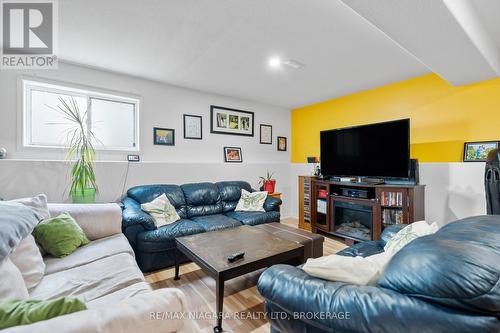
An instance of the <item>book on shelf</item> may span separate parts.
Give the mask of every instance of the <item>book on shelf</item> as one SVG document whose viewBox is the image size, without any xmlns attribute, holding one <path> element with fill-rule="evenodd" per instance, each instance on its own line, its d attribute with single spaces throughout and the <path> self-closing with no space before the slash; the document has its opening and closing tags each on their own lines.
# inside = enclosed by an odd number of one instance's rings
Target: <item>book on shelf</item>
<svg viewBox="0 0 500 333">
<path fill-rule="evenodd" d="M 319 213 L 326 214 L 327 210 L 327 201 L 323 199 L 318 199 L 317 202 L 317 212 Z"/>
<path fill-rule="evenodd" d="M 398 210 L 384 209 L 382 212 L 382 223 L 385 225 L 399 224 L 404 223 L 403 218 L 403 212 L 402 210 Z"/>
<path fill-rule="evenodd" d="M 381 193 L 381 203 L 383 206 L 394 207 L 401 207 L 403 204 L 403 193 L 401 192 L 385 192 L 385 191 Z"/>
</svg>

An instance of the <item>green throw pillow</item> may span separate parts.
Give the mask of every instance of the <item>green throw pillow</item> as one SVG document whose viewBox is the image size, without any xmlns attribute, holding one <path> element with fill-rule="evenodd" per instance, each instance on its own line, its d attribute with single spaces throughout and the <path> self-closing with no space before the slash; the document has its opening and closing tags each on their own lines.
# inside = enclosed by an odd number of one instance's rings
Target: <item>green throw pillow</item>
<svg viewBox="0 0 500 333">
<path fill-rule="evenodd" d="M 80 300 L 76 298 L 63 297 L 58 299 L 44 301 L 40 300 L 12 300 L 4 299 L 0 300 L 0 330 L 14 326 L 31 324 L 36 322 L 50 319 L 59 316 L 87 309 L 85 304 Z"/>
<path fill-rule="evenodd" d="M 80 246 L 88 244 L 90 242 L 80 227 L 72 217 L 68 213 L 64 213 L 56 217 L 42 221 L 34 228 L 33 235 L 37 242 L 45 251 L 54 256 L 60 258 L 68 255 L 72 253 Z"/>
</svg>

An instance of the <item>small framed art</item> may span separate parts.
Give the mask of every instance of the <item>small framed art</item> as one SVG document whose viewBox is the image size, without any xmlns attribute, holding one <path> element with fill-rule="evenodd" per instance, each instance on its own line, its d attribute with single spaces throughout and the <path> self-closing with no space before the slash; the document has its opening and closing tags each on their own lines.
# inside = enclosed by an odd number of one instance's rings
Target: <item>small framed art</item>
<svg viewBox="0 0 500 333">
<path fill-rule="evenodd" d="M 202 138 L 202 116 L 184 114 L 183 116 L 184 128 L 184 139 L 196 139 L 201 140 Z"/>
<path fill-rule="evenodd" d="M 499 148 L 499 141 L 485 141 L 483 142 L 466 142 L 464 145 L 464 156 L 463 158 L 464 162 L 485 162 L 490 151 Z"/>
<path fill-rule="evenodd" d="M 157 145 L 166 145 L 171 146 L 175 145 L 175 129 L 159 128 L 155 127 L 154 130 L 154 144 Z"/>
<path fill-rule="evenodd" d="M 246 136 L 254 136 L 254 113 L 252 112 L 216 106 L 212 105 L 211 108 L 211 112 L 210 116 L 211 120 L 210 124 L 211 128 L 211 133 L 220 134 L 226 134 Z"/>
<path fill-rule="evenodd" d="M 272 144 L 272 127 L 271 125 L 261 124 L 260 127 L 260 143 L 263 144 Z"/>
<path fill-rule="evenodd" d="M 285 137 L 278 136 L 277 139 L 277 150 L 280 151 L 287 151 L 287 138 Z"/>
<path fill-rule="evenodd" d="M 242 152 L 240 147 L 224 147 L 224 161 L 228 163 L 242 163 Z"/>
</svg>

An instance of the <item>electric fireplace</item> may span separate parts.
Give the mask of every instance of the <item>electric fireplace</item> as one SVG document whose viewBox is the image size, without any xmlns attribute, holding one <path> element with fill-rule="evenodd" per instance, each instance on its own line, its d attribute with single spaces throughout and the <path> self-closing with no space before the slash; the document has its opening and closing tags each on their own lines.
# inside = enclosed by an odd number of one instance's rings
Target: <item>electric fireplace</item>
<svg viewBox="0 0 500 333">
<path fill-rule="evenodd" d="M 373 206 L 368 204 L 356 204 L 339 200 L 334 200 L 333 207 L 333 232 L 339 235 L 362 241 L 370 240 L 372 239 L 373 219 Z"/>
</svg>

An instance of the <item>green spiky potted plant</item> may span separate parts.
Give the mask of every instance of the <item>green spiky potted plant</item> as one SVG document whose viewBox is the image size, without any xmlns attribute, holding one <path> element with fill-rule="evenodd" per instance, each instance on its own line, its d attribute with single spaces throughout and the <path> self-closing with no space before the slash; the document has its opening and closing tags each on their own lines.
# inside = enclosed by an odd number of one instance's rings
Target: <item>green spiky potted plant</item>
<svg viewBox="0 0 500 333">
<path fill-rule="evenodd" d="M 68 131 L 68 143 L 69 149 L 66 156 L 67 160 L 73 163 L 71 170 L 71 184 L 69 194 L 73 203 L 95 203 L 96 194 L 98 190 L 95 174 L 95 160 L 96 156 L 94 147 L 92 141 L 96 139 L 91 130 L 87 128 L 88 114 L 90 107 L 89 103 L 85 112 L 81 111 L 76 101 L 72 96 L 67 102 L 64 98 L 59 97 L 60 105 L 51 108 L 62 114 L 64 118 L 73 125 Z"/>
<path fill-rule="evenodd" d="M 269 173 L 269 171 L 268 170 L 265 177 L 260 177 L 260 183 L 262 184 L 262 188 L 263 190 L 268 192 L 269 193 L 274 193 L 275 190 L 276 180 L 272 178 L 274 173 Z"/>
</svg>

